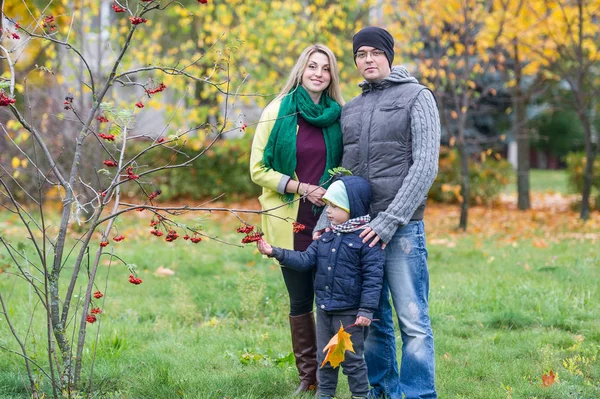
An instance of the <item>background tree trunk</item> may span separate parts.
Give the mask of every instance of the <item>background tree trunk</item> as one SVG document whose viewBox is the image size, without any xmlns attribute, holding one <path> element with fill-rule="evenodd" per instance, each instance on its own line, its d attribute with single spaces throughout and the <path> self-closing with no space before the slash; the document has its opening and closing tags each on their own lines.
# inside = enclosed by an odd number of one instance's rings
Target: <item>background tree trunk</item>
<svg viewBox="0 0 600 399">
<path fill-rule="evenodd" d="M 469 163 L 469 157 L 464 138 L 464 133 L 461 132 L 457 141 L 457 148 L 459 152 L 461 160 L 460 159 L 461 171 L 461 193 L 462 199 L 460 216 L 459 229 L 466 231 L 468 224 L 469 199 L 470 193 L 469 168 L 468 161 Z"/>
<path fill-rule="evenodd" d="M 530 162 L 530 140 L 528 130 L 525 125 L 526 120 L 524 94 L 522 88 L 522 74 L 521 63 L 519 57 L 519 47 L 517 41 L 514 42 L 515 64 L 515 76 L 516 84 L 512 100 L 515 111 L 515 117 L 513 123 L 513 131 L 515 132 L 517 140 L 517 184 L 518 206 L 519 210 L 525 210 L 530 209 L 530 186 L 529 182 Z"/>
</svg>

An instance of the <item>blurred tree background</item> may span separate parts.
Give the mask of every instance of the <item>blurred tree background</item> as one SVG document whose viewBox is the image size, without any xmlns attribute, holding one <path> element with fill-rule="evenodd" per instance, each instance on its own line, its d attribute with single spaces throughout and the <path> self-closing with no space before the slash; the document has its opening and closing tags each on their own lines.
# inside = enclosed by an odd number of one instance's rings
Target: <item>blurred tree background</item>
<svg viewBox="0 0 600 399">
<path fill-rule="evenodd" d="M 450 0 L 441 3 L 433 0 L 278 1 L 210 0 L 201 7 L 189 0 L 170 8 L 168 12 L 153 14 L 143 26 L 151 51 L 132 51 L 117 74 L 119 83 L 110 96 L 117 108 L 130 108 L 140 100 L 151 111 L 140 117 L 135 131 L 150 136 L 170 135 L 185 126 L 209 122 L 212 127 L 196 132 L 182 146 L 177 156 L 185 157 L 203 150 L 225 119 L 232 131 L 191 168 L 166 173 L 158 183 L 167 198 L 204 198 L 226 193 L 225 200 L 255 197 L 259 189 L 250 182 L 247 169 L 251 138 L 262 108 L 278 93 L 302 49 L 316 41 L 329 46 L 338 57 L 343 91 L 346 101 L 359 93 L 360 77 L 354 65 L 351 42 L 353 34 L 364 26 L 379 25 L 389 30 L 396 39 L 396 64 L 403 64 L 436 94 L 441 111 L 444 149 L 438 179 L 430 195 L 437 200 L 459 202 L 466 216 L 460 227 L 465 228 L 469 203 L 493 203 L 506 184 L 517 182 L 520 209 L 529 209 L 529 168 L 568 168 L 576 189 L 583 194 L 581 217 L 586 218 L 586 209 L 600 208 L 600 171 L 592 168 L 600 146 L 597 96 L 600 90 L 599 37 L 600 0 Z M 115 12 L 115 2 L 104 0 L 53 1 L 30 0 L 5 3 L 5 13 L 12 18 L 2 23 L 5 28 L 14 28 L 14 21 L 29 29 L 51 15 L 55 18 L 45 29 L 56 29 L 77 38 L 77 50 L 96 62 L 88 67 L 99 77 L 110 72 L 104 68 L 119 51 L 129 24 L 128 14 Z M 72 148 L 64 143 L 72 139 L 71 125 L 60 112 L 62 103 L 69 90 L 93 83 L 81 81 L 82 62 L 73 50 L 66 53 L 50 45 L 27 45 L 27 52 L 20 52 L 20 40 L 3 34 L 2 45 L 16 53 L 15 68 L 27 84 L 17 86 L 16 98 L 27 96 L 30 106 L 22 111 L 31 114 L 56 147 Z M 0 109 L 0 164 L 27 183 L 27 164 L 8 142 L 32 140 Z M 131 81 L 128 71 L 143 69 L 150 64 L 167 65 L 175 61 L 183 69 L 199 58 L 202 62 L 189 68 L 190 74 L 210 77 L 222 92 L 237 93 L 226 101 L 202 80 L 181 87 L 167 69 L 147 69 L 145 81 Z M 151 87 L 163 83 L 169 88 L 167 96 L 150 97 L 141 94 L 140 86 Z M 76 12 L 84 17 L 79 26 L 66 26 L 62 17 Z M 91 160 L 100 152 L 90 151 Z M 166 160 L 173 152 L 163 151 Z M 71 154 L 64 153 L 65 165 Z"/>
</svg>

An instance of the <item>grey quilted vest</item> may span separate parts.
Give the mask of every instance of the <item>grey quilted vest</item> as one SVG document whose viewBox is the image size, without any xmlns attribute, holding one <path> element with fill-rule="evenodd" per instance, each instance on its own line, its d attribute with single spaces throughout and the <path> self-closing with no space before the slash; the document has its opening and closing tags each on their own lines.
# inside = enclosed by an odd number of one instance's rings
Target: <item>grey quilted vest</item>
<svg viewBox="0 0 600 399">
<path fill-rule="evenodd" d="M 411 131 L 411 108 L 421 90 L 428 90 L 425 86 L 421 85 L 402 67 L 394 67 L 391 74 L 380 82 L 373 83 L 363 82 L 361 86 L 364 92 L 350 101 L 343 107 L 341 118 L 344 148 L 342 166 L 354 174 L 366 178 L 371 184 L 373 195 L 370 211 L 372 217 L 385 210 L 397 194 L 413 162 Z M 412 220 L 422 219 L 425 207 L 426 196 L 413 215 Z"/>
</svg>

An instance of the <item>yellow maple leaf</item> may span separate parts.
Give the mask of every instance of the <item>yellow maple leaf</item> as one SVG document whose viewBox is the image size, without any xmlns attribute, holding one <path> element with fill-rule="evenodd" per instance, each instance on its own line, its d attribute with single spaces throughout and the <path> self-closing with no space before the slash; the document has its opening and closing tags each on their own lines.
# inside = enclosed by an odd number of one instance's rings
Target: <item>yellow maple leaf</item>
<svg viewBox="0 0 600 399">
<path fill-rule="evenodd" d="M 341 326 L 337 333 L 332 337 L 326 346 L 323 350 L 323 352 L 328 351 L 327 354 L 320 367 L 323 367 L 328 361 L 334 369 L 338 367 L 340 363 L 344 361 L 346 349 L 352 352 L 355 352 L 350 338 L 351 334 L 347 333 L 344 328 L 340 321 Z"/>
</svg>

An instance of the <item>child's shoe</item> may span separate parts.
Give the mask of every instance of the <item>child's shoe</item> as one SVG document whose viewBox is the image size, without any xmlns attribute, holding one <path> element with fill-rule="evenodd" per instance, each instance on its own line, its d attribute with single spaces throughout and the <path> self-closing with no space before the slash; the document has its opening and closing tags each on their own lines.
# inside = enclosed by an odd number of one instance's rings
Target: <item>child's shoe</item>
<svg viewBox="0 0 600 399">
<path fill-rule="evenodd" d="M 336 399 L 335 397 L 327 394 L 318 393 L 320 394 L 317 394 L 316 399 Z"/>
</svg>

